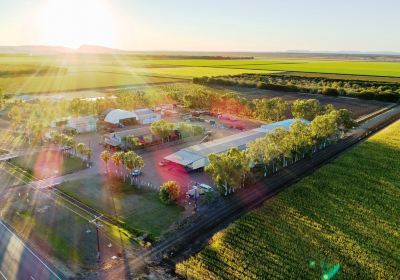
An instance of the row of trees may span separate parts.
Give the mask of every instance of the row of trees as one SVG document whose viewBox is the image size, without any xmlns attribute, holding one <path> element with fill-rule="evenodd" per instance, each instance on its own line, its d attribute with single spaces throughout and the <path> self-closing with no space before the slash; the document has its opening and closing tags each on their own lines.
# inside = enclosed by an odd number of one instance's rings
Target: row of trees
<svg viewBox="0 0 400 280">
<path fill-rule="evenodd" d="M 352 96 L 367 99 L 371 99 L 395 102 L 399 100 L 400 94 L 400 83 L 396 82 L 367 81 L 363 80 L 338 80 L 337 78 L 313 77 L 275 74 L 242 74 L 238 75 L 233 75 L 214 77 L 204 77 L 194 78 L 192 82 L 199 84 L 225 85 L 232 86 L 238 86 L 274 90 L 296 92 L 304 92 L 334 96 Z"/>
<path fill-rule="evenodd" d="M 240 151 L 234 147 L 225 153 L 209 155 L 209 165 L 205 167 L 205 171 L 211 174 L 215 183 L 223 194 L 226 195 L 234 191 L 235 188 L 240 188 L 244 186 L 251 166 L 262 166 L 264 177 L 303 158 L 310 155 L 320 149 L 324 148 L 330 143 L 337 140 L 340 136 L 353 126 L 352 120 L 347 110 L 333 110 L 325 114 L 317 116 L 309 123 L 300 120 L 293 123 L 289 129 L 277 128 L 266 136 L 248 144 L 248 150 Z"/>
<path fill-rule="evenodd" d="M 90 158 L 92 154 L 92 149 L 89 147 L 84 143 L 76 143 L 75 139 L 72 137 L 62 133 L 52 132 L 50 135 L 52 143 L 61 146 L 64 152 L 68 152 L 72 150 L 72 155 L 76 156 L 79 155 L 83 157 L 88 162 L 90 162 Z"/>
<path fill-rule="evenodd" d="M 120 151 L 113 153 L 105 149 L 100 155 L 101 160 L 105 163 L 106 167 L 106 171 L 108 175 L 110 175 L 108 162 L 109 163 L 110 159 L 116 167 L 115 172 L 116 177 L 122 177 L 126 180 L 126 174 L 121 169 L 121 167 L 125 167 L 128 172 L 130 176 L 129 176 L 131 180 L 131 184 L 133 184 L 132 170 L 139 169 L 144 167 L 144 159 L 132 151 L 124 152 Z"/>
</svg>

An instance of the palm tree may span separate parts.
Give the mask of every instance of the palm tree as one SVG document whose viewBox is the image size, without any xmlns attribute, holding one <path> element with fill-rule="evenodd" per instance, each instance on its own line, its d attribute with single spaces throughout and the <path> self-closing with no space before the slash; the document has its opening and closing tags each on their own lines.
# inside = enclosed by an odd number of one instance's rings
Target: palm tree
<svg viewBox="0 0 400 280">
<path fill-rule="evenodd" d="M 76 146 L 76 149 L 79 154 L 84 155 L 84 153 L 87 147 L 86 148 L 86 144 L 82 143 L 78 143 Z"/>
<path fill-rule="evenodd" d="M 108 166 L 108 162 L 111 158 L 111 153 L 107 150 L 103 150 L 105 151 L 101 152 L 100 157 L 105 163 L 106 167 L 106 173 L 109 174 Z"/>
<path fill-rule="evenodd" d="M 72 137 L 66 136 L 64 139 L 64 144 L 68 149 L 69 150 L 73 149 L 75 146 L 76 142 Z"/>
<path fill-rule="evenodd" d="M 88 147 L 86 147 L 83 154 L 86 156 L 86 160 L 88 165 L 90 165 L 90 160 L 92 153 L 92 149 Z"/>
<path fill-rule="evenodd" d="M 142 158 L 134 152 L 133 151 L 129 151 L 125 153 L 124 152 L 123 161 L 123 162 L 126 168 L 129 172 L 129 175 L 135 169 L 144 167 L 144 162 Z M 132 175 L 131 178 L 131 184 L 133 183 L 132 179 Z"/>
<path fill-rule="evenodd" d="M 117 167 L 116 174 L 118 177 L 118 172 L 120 167 L 123 162 L 124 153 L 121 151 L 117 152 L 116 151 L 113 155 L 112 153 L 111 159 L 116 167 Z"/>
</svg>

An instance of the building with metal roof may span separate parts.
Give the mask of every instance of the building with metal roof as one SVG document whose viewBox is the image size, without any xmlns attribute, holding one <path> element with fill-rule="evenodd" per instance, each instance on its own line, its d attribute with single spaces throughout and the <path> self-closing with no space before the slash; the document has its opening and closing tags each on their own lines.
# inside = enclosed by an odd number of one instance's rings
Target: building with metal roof
<svg viewBox="0 0 400 280">
<path fill-rule="evenodd" d="M 161 119 L 161 115 L 157 113 L 156 114 L 153 110 L 146 108 L 142 109 L 133 110 L 135 111 L 133 112 L 137 115 L 139 123 L 144 124 L 150 124 Z"/>
<path fill-rule="evenodd" d="M 55 128 L 59 130 L 68 129 L 70 129 L 76 132 L 76 133 L 95 132 L 97 128 L 97 118 L 93 116 L 80 116 L 76 117 L 69 117 L 59 118 L 54 120 L 50 123 L 50 127 Z"/>
<path fill-rule="evenodd" d="M 121 124 L 123 121 L 128 120 L 137 120 L 139 119 L 136 113 L 134 112 L 118 109 L 114 109 L 107 113 L 107 114 L 105 117 L 104 121 L 110 124 L 117 125 Z"/>
<path fill-rule="evenodd" d="M 280 127 L 288 130 L 295 121 L 309 122 L 302 119 L 290 119 L 273 123 L 266 125 L 262 125 L 261 127 L 225 137 L 208 142 L 196 145 L 180 150 L 177 152 L 167 156 L 163 159 L 184 166 L 190 170 L 200 169 L 208 164 L 208 155 L 214 153 L 218 154 L 226 152 L 231 148 L 237 148 L 240 150 L 246 149 L 247 144 L 260 138 L 271 132 L 276 128 Z"/>
</svg>

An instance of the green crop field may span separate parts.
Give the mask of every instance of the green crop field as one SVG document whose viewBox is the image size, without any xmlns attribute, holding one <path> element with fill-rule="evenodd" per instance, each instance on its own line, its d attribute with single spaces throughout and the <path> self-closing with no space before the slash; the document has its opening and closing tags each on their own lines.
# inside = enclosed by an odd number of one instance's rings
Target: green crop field
<svg viewBox="0 0 400 280">
<path fill-rule="evenodd" d="M 358 75 L 381 76 L 400 77 L 400 63 L 396 62 L 366 62 L 344 61 L 307 61 L 309 62 L 297 63 L 290 63 L 255 65 L 240 65 L 241 68 L 277 71 L 287 71 L 310 72 L 321 73 L 344 74 Z M 233 68 L 238 66 L 223 66 L 226 67 Z"/>
<path fill-rule="evenodd" d="M 210 76 L 227 75 L 231 75 L 240 74 L 244 72 L 249 73 L 260 73 L 262 74 L 273 73 L 277 71 L 255 70 L 250 69 L 245 71 L 241 69 L 218 68 L 210 67 L 185 67 L 163 68 L 159 68 L 151 68 L 143 69 L 143 72 L 154 75 L 158 75 L 162 76 L 167 75 L 178 77 L 183 77 L 190 78 L 195 77 Z"/>
<path fill-rule="evenodd" d="M 244 216 L 224 230 L 214 235 L 211 241 L 201 252 L 176 266 L 176 271 L 181 275 L 193 279 L 386 279 L 400 279 L 400 229 L 399 225 L 400 209 L 400 184 L 399 177 L 400 155 L 400 122 L 397 122 L 340 157 L 269 201 L 265 202 L 262 207 Z"/>
<path fill-rule="evenodd" d="M 141 75 L 134 75 L 127 73 L 115 73 L 93 72 L 74 72 L 60 75 L 42 75 L 34 76 L 34 75 L 14 77 L 6 77 L 0 78 L 0 88 L 3 88 L 6 93 L 14 94 L 15 93 L 30 93 L 53 92 L 81 89 L 86 89 L 103 87 L 116 86 L 133 85 L 164 82 L 173 81 L 173 79 L 160 77 L 149 77 Z"/>
<path fill-rule="evenodd" d="M 400 63 L 392 62 L 348 61 L 329 60 L 261 59 L 226 60 L 222 59 L 147 59 L 132 55 L 71 55 L 73 54 L 47 56 L 43 55 L 32 56 L 26 55 L 10 55 L 2 54 L 0 58 L 0 89 L 9 94 L 53 92 L 106 87 L 148 84 L 177 81 L 175 78 L 191 79 L 192 77 L 234 75 L 246 73 L 296 72 L 296 75 L 303 73 L 341 74 L 354 75 L 368 75 L 374 80 L 373 76 L 400 77 Z"/>
</svg>

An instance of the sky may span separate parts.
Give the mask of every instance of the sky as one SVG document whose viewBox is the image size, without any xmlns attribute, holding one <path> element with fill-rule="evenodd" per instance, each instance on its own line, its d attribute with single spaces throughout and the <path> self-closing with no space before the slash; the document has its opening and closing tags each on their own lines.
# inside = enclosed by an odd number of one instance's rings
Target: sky
<svg viewBox="0 0 400 280">
<path fill-rule="evenodd" d="M 76 48 L 83 44 L 92 44 L 128 50 L 149 51 L 163 50 L 188 51 L 277 51 L 298 50 L 321 51 L 400 51 L 400 0 L 333 0 L 329 1 L 303 0 L 172 0 L 0 0 L 0 46 L 19 45 L 61 45 Z"/>
</svg>

